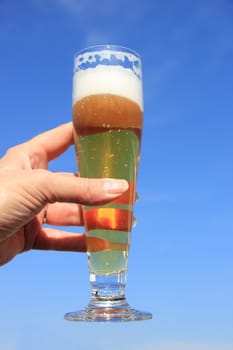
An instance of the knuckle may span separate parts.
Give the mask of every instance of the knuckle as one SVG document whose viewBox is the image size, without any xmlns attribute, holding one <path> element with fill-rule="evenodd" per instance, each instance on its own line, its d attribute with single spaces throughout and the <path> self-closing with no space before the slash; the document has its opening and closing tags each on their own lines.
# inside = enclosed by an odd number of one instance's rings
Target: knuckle
<svg viewBox="0 0 233 350">
<path fill-rule="evenodd" d="M 55 200 L 55 195 L 52 191 L 52 190 L 54 186 L 51 186 L 52 176 L 51 178 L 50 173 L 48 170 L 42 169 L 34 169 L 33 171 L 33 175 L 35 183 L 37 184 L 37 189 L 38 187 L 39 191 L 43 197 L 46 202 L 54 202 Z"/>
<path fill-rule="evenodd" d="M 84 193 L 85 197 L 82 198 L 85 200 L 84 204 L 96 205 L 105 204 L 112 200 L 113 198 L 111 193 L 110 195 L 106 189 L 103 179 L 97 178 L 99 179 L 85 179 L 86 181 Z"/>
<path fill-rule="evenodd" d="M 41 186 L 45 185 L 47 183 L 48 179 L 48 171 L 43 169 L 34 169 L 33 172 L 33 176 L 36 182 Z"/>
<path fill-rule="evenodd" d="M 97 181 L 96 181 L 92 179 L 86 179 L 80 178 L 81 182 L 81 187 L 84 201 L 88 202 L 89 203 L 93 203 L 97 201 L 98 197 L 98 195 L 101 191 L 101 184 L 98 184 Z"/>
</svg>

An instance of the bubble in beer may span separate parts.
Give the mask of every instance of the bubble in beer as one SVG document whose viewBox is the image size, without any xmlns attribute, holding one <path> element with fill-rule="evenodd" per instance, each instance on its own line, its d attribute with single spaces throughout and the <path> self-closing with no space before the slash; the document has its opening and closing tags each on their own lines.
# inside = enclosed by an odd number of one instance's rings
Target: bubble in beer
<svg viewBox="0 0 233 350">
<path fill-rule="evenodd" d="M 114 226 L 120 221 L 123 226 L 124 217 L 128 217 L 127 221 L 135 227 L 137 218 L 133 217 L 133 204 L 136 178 L 137 154 L 139 147 L 141 134 L 140 123 L 143 109 L 141 81 L 138 77 L 138 64 L 137 59 L 134 55 L 119 53 L 114 55 L 115 65 L 111 64 L 112 60 L 111 53 L 107 58 L 109 65 L 104 65 L 104 60 L 107 56 L 92 52 L 82 58 L 82 62 L 76 62 L 74 75 L 73 104 L 74 108 L 84 101 L 84 108 L 79 112 L 84 118 L 77 118 L 77 124 L 83 122 L 83 127 L 77 130 L 77 138 L 80 145 L 78 151 L 80 155 L 82 148 L 88 149 L 87 153 L 81 154 L 80 169 L 87 171 L 83 165 L 90 156 L 91 176 L 106 177 L 127 178 L 131 189 L 117 200 L 116 209 L 114 202 L 109 204 L 112 210 L 105 221 L 111 224 L 111 230 L 106 229 L 87 231 L 87 235 L 94 235 L 107 240 L 111 244 L 111 248 L 97 253 L 90 253 L 89 262 L 92 270 L 107 273 L 111 273 L 124 270 L 127 262 L 128 250 L 129 230 L 117 231 Z M 104 211 L 100 208 L 95 208 L 96 220 L 102 221 Z M 115 110 L 110 114 L 106 111 L 110 107 Z M 124 209 L 118 209 L 121 204 Z M 133 111 L 137 113 L 137 120 Z M 130 130 L 127 137 L 126 130 Z M 89 118 L 83 116 L 87 113 Z M 91 111 L 97 107 L 97 111 Z M 107 107 L 102 108 L 102 104 Z M 109 235 L 112 235 L 110 240 Z"/>
</svg>

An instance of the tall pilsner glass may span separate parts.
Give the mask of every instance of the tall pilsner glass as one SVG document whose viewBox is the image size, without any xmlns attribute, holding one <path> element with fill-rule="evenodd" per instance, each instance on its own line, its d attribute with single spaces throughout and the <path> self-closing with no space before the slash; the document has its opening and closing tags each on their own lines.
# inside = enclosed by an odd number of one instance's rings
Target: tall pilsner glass
<svg viewBox="0 0 233 350">
<path fill-rule="evenodd" d="M 125 321 L 150 319 L 152 314 L 132 309 L 127 302 L 125 296 L 126 279 L 135 194 L 140 149 L 143 115 L 143 105 L 141 61 L 137 53 L 129 49 L 117 46 L 106 45 L 84 49 L 75 56 L 73 84 L 73 123 L 77 160 L 80 176 L 88 178 L 113 178 L 126 179 L 130 185 L 128 191 L 119 198 L 105 205 L 95 206 L 84 206 L 84 221 L 87 238 L 88 262 L 90 275 L 91 297 L 90 302 L 84 310 L 67 313 L 64 319 L 78 321 Z"/>
</svg>

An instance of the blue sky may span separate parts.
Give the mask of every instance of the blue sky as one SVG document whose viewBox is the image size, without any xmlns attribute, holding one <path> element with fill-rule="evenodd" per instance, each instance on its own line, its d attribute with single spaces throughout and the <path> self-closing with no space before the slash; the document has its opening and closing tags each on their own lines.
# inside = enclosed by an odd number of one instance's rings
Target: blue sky
<svg viewBox="0 0 233 350">
<path fill-rule="evenodd" d="M 81 254 L 48 252 L 32 252 L 21 255 L 0 269 L 0 330 L 0 350 L 76 349 L 89 350 L 125 349 L 130 350 L 233 350 L 233 167 L 232 158 L 233 140 L 232 136 L 233 122 L 233 2 L 229 0 L 147 0 L 143 1 L 121 0 L 0 0 L 0 107 L 1 123 L 0 156 L 11 146 L 24 141 L 41 132 L 71 119 L 72 69 L 75 52 L 90 45 L 109 43 L 127 46 L 139 52 L 143 59 L 144 101 L 145 106 L 143 139 L 138 188 L 140 199 L 135 208 L 138 223 L 132 235 L 127 292 L 129 302 L 135 307 L 153 312 L 153 321 L 120 325 L 80 324 L 63 321 L 63 313 L 84 307 L 89 299 L 89 289 L 86 256 Z M 75 171 L 76 167 L 73 147 L 65 155 L 51 163 L 50 170 Z"/>
</svg>

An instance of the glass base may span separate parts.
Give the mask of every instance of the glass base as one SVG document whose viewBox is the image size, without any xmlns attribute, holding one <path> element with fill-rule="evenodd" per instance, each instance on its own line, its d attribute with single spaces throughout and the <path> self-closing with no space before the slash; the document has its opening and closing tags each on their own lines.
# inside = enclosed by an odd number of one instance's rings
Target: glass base
<svg viewBox="0 0 233 350">
<path fill-rule="evenodd" d="M 91 300 L 87 307 L 83 310 L 72 312 L 65 314 L 64 319 L 71 321 L 84 321 L 111 322 L 138 321 L 147 320 L 152 318 L 152 314 L 148 312 L 139 311 L 134 309 L 130 307 L 125 298 L 117 300 Z"/>
</svg>

